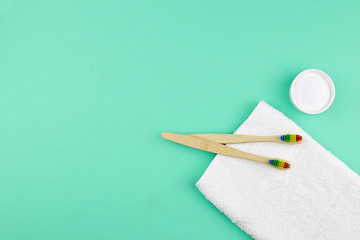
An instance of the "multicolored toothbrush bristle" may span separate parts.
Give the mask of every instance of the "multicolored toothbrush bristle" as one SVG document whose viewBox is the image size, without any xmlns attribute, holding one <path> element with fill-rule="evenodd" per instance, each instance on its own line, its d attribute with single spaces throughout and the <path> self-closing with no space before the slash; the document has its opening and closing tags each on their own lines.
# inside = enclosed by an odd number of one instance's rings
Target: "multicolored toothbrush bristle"
<svg viewBox="0 0 360 240">
<path fill-rule="evenodd" d="M 271 159 L 270 161 L 269 159 L 269 164 L 275 167 L 283 169 L 286 169 L 290 168 L 290 164 L 287 162 L 275 159 Z"/>
<path fill-rule="evenodd" d="M 293 134 L 285 134 L 287 135 L 283 135 L 280 137 L 281 141 L 288 142 L 298 142 L 302 141 L 302 137 L 301 135 Z"/>
</svg>

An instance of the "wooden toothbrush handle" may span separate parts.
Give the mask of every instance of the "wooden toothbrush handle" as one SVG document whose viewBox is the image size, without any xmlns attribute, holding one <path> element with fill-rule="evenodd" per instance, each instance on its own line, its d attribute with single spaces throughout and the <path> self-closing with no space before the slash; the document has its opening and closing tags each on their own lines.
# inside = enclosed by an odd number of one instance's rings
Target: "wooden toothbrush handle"
<svg viewBox="0 0 360 240">
<path fill-rule="evenodd" d="M 227 134 L 192 134 L 190 135 L 208 139 L 217 142 L 225 144 L 239 143 L 254 142 L 269 142 L 286 143 L 288 142 L 285 142 L 281 141 L 280 136 L 253 136 L 247 135 Z"/>
<path fill-rule="evenodd" d="M 270 159 L 260 156 L 244 152 L 217 142 L 213 141 L 209 139 L 191 135 L 184 135 L 173 133 L 163 132 L 162 137 L 164 138 L 180 144 L 195 148 L 202 150 L 219 154 L 229 156 L 237 157 L 256 161 L 261 162 L 266 164 Z"/>
</svg>

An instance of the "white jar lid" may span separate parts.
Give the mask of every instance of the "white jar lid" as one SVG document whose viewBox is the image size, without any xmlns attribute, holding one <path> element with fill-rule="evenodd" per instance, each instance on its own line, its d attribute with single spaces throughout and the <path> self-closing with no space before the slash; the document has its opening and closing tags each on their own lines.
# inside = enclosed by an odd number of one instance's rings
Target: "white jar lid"
<svg viewBox="0 0 360 240">
<path fill-rule="evenodd" d="M 301 111 L 310 114 L 317 114 L 322 112 L 326 110 L 330 107 L 334 100 L 335 96 L 335 88 L 334 84 L 332 80 L 325 72 L 315 69 L 309 69 L 303 71 L 296 76 L 291 85 L 290 90 L 290 97 L 291 101 L 296 108 Z"/>
</svg>

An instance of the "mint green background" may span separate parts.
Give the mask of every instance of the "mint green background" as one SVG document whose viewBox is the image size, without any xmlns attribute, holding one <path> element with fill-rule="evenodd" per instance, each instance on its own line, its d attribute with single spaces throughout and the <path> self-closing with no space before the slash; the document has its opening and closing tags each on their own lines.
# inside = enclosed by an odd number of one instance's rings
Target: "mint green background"
<svg viewBox="0 0 360 240">
<path fill-rule="evenodd" d="M 349 1 L 197 1 L 93 1 L 62 0 L 54 1 L 0 0 L 0 240 L 87 239 L 252 239 L 202 196 L 195 185 L 215 155 L 185 147 L 164 140 L 159 136 L 162 131 L 185 133 L 231 133 L 246 119 L 259 100 L 264 100 L 285 113 L 356 172 L 360 173 L 359 147 L 360 123 L 360 30 L 360 1 Z M 296 110 L 289 101 L 288 90 L 292 79 L 301 71 L 309 68 L 318 68 L 328 73 L 334 80 L 336 87 L 336 99 L 330 110 L 318 115 L 307 115 Z"/>
</svg>

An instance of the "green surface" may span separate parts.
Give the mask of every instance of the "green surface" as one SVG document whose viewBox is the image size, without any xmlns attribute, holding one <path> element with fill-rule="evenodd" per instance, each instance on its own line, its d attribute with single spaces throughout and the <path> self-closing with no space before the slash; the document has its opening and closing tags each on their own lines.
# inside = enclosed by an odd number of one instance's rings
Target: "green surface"
<svg viewBox="0 0 360 240">
<path fill-rule="evenodd" d="M 215 155 L 175 144 L 160 138 L 161 131 L 185 133 L 232 133 L 248 116 L 259 100 L 264 100 L 285 113 L 356 172 L 360 172 L 359 154 L 360 90 L 359 70 L 360 66 L 360 1 L 354 1 L 241 1 L 114 1 L 88 1 L 66 0 L 50 1 L 0 0 L 0 240 L 87 239 L 252 239 L 203 197 L 194 185 L 206 169 Z M 292 106 L 288 96 L 289 85 L 298 72 L 309 68 L 318 68 L 328 73 L 335 81 L 336 95 L 334 103 L 328 111 L 318 115 L 307 115 L 298 111 Z"/>
</svg>

